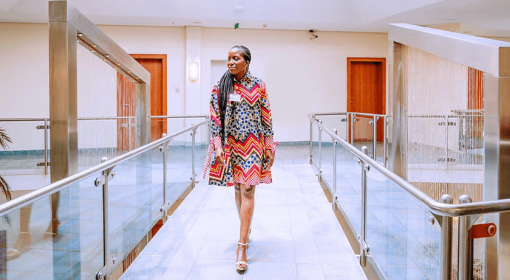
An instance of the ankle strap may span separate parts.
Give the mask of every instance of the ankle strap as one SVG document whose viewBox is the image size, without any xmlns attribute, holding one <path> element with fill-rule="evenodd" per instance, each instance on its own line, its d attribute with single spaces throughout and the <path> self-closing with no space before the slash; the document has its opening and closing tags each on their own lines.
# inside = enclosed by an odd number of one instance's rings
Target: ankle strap
<svg viewBox="0 0 510 280">
<path fill-rule="evenodd" d="M 249 247 L 249 244 L 248 243 L 244 243 L 238 242 L 238 245 L 243 245 L 247 247 Z"/>
</svg>

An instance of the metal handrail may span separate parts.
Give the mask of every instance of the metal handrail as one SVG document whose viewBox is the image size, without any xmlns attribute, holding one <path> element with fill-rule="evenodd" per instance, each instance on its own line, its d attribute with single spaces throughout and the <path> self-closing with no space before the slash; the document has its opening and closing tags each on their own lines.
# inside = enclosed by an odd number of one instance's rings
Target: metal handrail
<svg viewBox="0 0 510 280">
<path fill-rule="evenodd" d="M 209 115 L 164 115 L 160 116 L 150 116 L 151 119 L 156 118 L 209 118 Z"/>
<path fill-rule="evenodd" d="M 76 119 L 79 120 L 105 120 L 126 119 L 130 119 L 137 118 L 134 116 L 107 116 L 105 117 L 80 117 Z M 22 122 L 43 121 L 47 120 L 48 121 L 51 119 L 47 118 L 1 118 L 0 122 Z M 156 118 L 207 118 L 210 116 L 206 115 L 163 115 L 159 116 L 150 116 L 149 118 L 153 119 Z"/>
<path fill-rule="evenodd" d="M 80 117 L 76 119 L 79 120 L 106 120 L 125 119 L 132 119 L 136 117 L 134 116 L 108 116 L 106 117 Z M 0 122 L 23 122 L 42 121 L 46 121 L 44 120 L 50 121 L 50 119 L 48 118 L 2 118 L 4 119 L 0 119 Z"/>
<path fill-rule="evenodd" d="M 23 196 L 7 202 L 1 205 L 0 206 L 0 216 L 6 214 L 14 208 L 24 206 L 33 202 L 43 196 L 52 194 L 58 191 L 72 183 L 87 177 L 95 173 L 103 171 L 116 166 L 116 165 L 143 153 L 160 145 L 169 141 L 173 138 L 189 131 L 192 131 L 203 125 L 208 123 L 208 119 L 203 121 L 186 129 L 184 129 L 170 135 L 162 137 L 162 138 L 112 159 L 100 164 L 56 182 Z"/>
<path fill-rule="evenodd" d="M 424 204 L 433 213 L 442 216 L 454 217 L 478 214 L 484 214 L 508 211 L 510 211 L 510 199 L 505 199 L 489 201 L 477 202 L 466 204 L 459 204 L 457 205 L 438 202 L 396 174 L 392 172 L 341 138 L 327 128 L 320 124 L 317 120 L 313 118 L 313 113 L 307 116 L 313 124 L 314 123 L 323 131 L 363 161 L 379 171 Z"/>
</svg>

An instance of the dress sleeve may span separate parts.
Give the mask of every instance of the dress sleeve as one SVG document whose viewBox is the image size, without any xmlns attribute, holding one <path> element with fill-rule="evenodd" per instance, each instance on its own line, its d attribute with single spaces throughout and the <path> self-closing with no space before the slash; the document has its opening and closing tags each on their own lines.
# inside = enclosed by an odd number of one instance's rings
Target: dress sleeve
<svg viewBox="0 0 510 280">
<path fill-rule="evenodd" d="M 261 111 L 262 118 L 261 122 L 262 126 L 262 130 L 264 138 L 265 149 L 267 150 L 269 149 L 275 154 L 278 143 L 273 140 L 274 133 L 272 123 L 271 111 L 270 106 L 269 100 L 267 94 L 265 82 L 261 82 L 261 104 L 262 102 Z"/>
<path fill-rule="evenodd" d="M 221 141 L 220 132 L 221 134 L 221 127 L 220 114 L 218 98 L 219 92 L 218 87 L 219 86 L 215 85 L 212 92 L 210 104 L 210 124 L 211 138 L 210 140 L 214 147 L 216 149 L 222 146 Z"/>
</svg>

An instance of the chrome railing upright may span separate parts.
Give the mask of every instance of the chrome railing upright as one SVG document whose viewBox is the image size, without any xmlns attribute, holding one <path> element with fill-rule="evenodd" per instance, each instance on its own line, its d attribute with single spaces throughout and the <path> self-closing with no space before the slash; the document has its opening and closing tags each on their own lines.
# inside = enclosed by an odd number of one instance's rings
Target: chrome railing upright
<svg viewBox="0 0 510 280">
<path fill-rule="evenodd" d="M 399 187 L 404 190 L 421 203 L 438 221 L 441 227 L 439 267 L 439 276 L 444 280 L 452 278 L 452 220 L 455 216 L 460 218 L 458 239 L 459 248 L 458 265 L 459 279 L 468 280 L 472 267 L 471 258 L 473 249 L 470 245 L 470 239 L 475 238 L 470 235 L 470 230 L 476 226 L 483 225 L 487 227 L 486 231 L 491 234 L 483 237 L 493 236 L 496 230 L 495 226 L 485 224 L 473 225 L 477 218 L 484 214 L 495 213 L 510 211 L 510 199 L 504 199 L 491 201 L 473 202 L 466 194 L 460 197 L 461 204 L 453 204 L 453 198 L 446 194 L 441 197 L 441 202 L 436 201 L 426 194 L 382 165 L 366 154 L 367 148 L 363 147 L 361 151 L 340 137 L 334 132 L 322 125 L 321 121 L 317 119 L 317 114 L 307 115 L 310 121 L 311 137 L 313 126 L 326 133 L 334 143 L 338 143 L 359 159 L 362 168 L 361 200 L 362 217 L 361 234 L 359 238 L 360 254 L 360 265 L 366 265 L 365 257 L 370 251 L 369 246 L 366 242 L 365 238 L 367 222 L 366 215 L 366 203 L 367 199 L 366 184 L 367 177 L 366 172 L 371 168 L 377 170 L 388 179 L 392 181 Z M 333 167 L 333 189 L 336 197 L 337 171 L 336 162 Z M 319 181 L 323 181 L 322 172 L 319 172 Z M 311 161 L 320 160 L 322 158 L 317 159 L 310 157 Z M 312 162 L 321 167 L 321 163 Z M 356 114 L 352 113 L 353 120 Z M 336 147 L 333 151 L 336 155 Z M 314 141 L 310 137 L 310 142 Z M 336 157 L 332 159 L 336 161 Z"/>
</svg>

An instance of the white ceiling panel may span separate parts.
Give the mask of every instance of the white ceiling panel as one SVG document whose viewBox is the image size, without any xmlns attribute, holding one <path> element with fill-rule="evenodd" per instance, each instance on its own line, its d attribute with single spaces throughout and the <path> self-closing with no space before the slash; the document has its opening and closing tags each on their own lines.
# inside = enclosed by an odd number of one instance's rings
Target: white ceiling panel
<svg viewBox="0 0 510 280">
<path fill-rule="evenodd" d="M 240 23 L 241 28 L 304 30 L 315 29 L 322 31 L 386 32 L 388 23 L 399 22 L 424 25 L 437 25 L 457 22 L 462 25 L 462 31 L 479 35 L 496 36 L 510 36 L 510 0 L 335 0 L 260 0 L 256 1 L 240 0 L 81 0 L 72 0 L 71 3 L 96 24 L 125 25 L 177 26 L 196 25 L 207 27 L 216 27 L 233 28 L 235 23 Z M 47 22 L 48 14 L 48 0 L 0 0 L 0 22 Z"/>
</svg>

